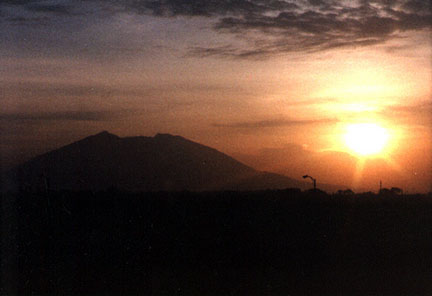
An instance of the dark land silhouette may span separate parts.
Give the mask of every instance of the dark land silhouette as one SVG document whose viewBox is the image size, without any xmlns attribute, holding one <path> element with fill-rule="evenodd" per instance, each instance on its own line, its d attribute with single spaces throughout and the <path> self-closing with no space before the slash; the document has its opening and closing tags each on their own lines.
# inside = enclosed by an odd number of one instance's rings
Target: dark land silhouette
<svg viewBox="0 0 432 296">
<path fill-rule="evenodd" d="M 77 191 L 88 190 L 96 191 L 111 188 L 130 191 L 158 191 L 163 190 L 170 191 L 189 190 L 194 191 L 217 190 L 250 190 L 296 188 L 307 189 L 313 185 L 278 174 L 257 171 L 214 149 L 191 141 L 181 137 L 167 134 L 158 134 L 154 137 L 133 137 L 121 138 L 107 132 L 102 132 L 34 158 L 15 168 L 8 173 L 8 177 L 3 178 L 5 191 L 9 190 L 20 191 L 40 191 L 48 187 L 53 190 L 73 190 Z M 341 186 L 319 184 L 320 188 L 329 191 L 336 191 Z"/>
<path fill-rule="evenodd" d="M 328 195 L 322 192 L 291 190 L 274 190 L 247 192 L 224 191 L 214 192 L 163 192 L 129 193 L 111 190 L 98 192 L 59 192 L 11 194 L 2 196 L 2 292 L 6 294 L 98 294 L 159 295 L 430 295 L 432 291 L 432 195 L 382 196 L 373 194 L 351 195 Z"/>
<path fill-rule="evenodd" d="M 399 188 L 382 188 L 380 192 L 356 194 L 350 189 L 342 188 L 334 194 L 326 194 L 324 185 L 317 183 L 317 187 L 280 175 L 257 171 L 220 152 L 177 136 L 159 134 L 154 137 L 122 138 L 103 132 L 32 159 L 9 172 L 9 183 L 4 182 L 2 196 L 1 293 L 6 294 L 57 294 L 200 295 L 431 295 L 432 289 L 432 195 L 407 195 Z M 7 187 L 16 190 L 6 192 Z"/>
</svg>

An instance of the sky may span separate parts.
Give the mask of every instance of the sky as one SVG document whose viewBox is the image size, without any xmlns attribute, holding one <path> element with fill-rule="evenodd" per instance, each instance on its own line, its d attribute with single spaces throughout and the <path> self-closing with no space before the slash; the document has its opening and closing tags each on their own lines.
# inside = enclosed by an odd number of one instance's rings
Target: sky
<svg viewBox="0 0 432 296">
<path fill-rule="evenodd" d="M 344 185 L 359 190 L 377 190 L 381 179 L 385 187 L 399 187 L 408 192 L 432 192 L 432 15 L 429 1 L 415 0 L 340 1 L 326 0 L 216 0 L 86 0 L 2 0 L 0 5 L 0 151 L 2 168 L 8 168 L 31 157 L 105 130 L 120 136 L 152 136 L 158 133 L 171 133 L 213 147 L 257 169 L 278 172 L 298 179 L 308 173 L 321 182 Z M 348 141 L 350 129 L 367 124 L 384 131 L 386 140 L 378 151 L 365 155 Z M 365 130 L 361 143 L 377 145 L 372 130 Z"/>
</svg>

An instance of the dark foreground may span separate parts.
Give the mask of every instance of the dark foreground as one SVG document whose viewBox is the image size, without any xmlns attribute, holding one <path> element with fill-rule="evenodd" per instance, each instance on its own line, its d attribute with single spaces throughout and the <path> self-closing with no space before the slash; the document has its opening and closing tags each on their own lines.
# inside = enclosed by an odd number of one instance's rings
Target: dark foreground
<svg viewBox="0 0 432 296">
<path fill-rule="evenodd" d="M 2 294 L 105 294 L 198 295 L 344 295 L 350 294 L 432 295 L 432 198 L 428 196 L 319 196 L 291 191 L 196 193 L 169 193 L 129 194 L 112 191 L 97 193 L 64 193 L 30 194 L 2 196 Z"/>
</svg>

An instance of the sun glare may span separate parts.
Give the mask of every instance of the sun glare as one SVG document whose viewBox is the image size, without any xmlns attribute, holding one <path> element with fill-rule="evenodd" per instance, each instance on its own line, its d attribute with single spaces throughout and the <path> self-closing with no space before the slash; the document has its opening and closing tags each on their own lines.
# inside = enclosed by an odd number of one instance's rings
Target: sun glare
<svg viewBox="0 0 432 296">
<path fill-rule="evenodd" d="M 370 123 L 359 123 L 357 124 L 352 124 L 347 126 L 347 130 L 345 136 L 345 142 L 349 149 L 358 154 L 364 156 L 377 154 L 381 152 L 385 147 L 388 141 L 389 136 L 386 129 L 376 124 Z"/>
</svg>

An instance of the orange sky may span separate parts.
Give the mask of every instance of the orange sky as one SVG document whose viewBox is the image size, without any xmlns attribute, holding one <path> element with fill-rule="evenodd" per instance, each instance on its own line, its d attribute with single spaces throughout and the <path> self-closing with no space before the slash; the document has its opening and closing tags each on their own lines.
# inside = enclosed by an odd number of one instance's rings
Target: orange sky
<svg viewBox="0 0 432 296">
<path fill-rule="evenodd" d="M 135 6 L 108 1 L 94 1 L 84 6 L 70 1 L 35 1 L 28 4 L 11 1 L 0 5 L 1 30 L 0 63 L 1 107 L 0 115 L 2 166 L 8 166 L 29 157 L 104 130 L 123 136 L 142 135 L 151 136 L 159 132 L 177 134 L 220 150 L 258 169 L 275 171 L 298 179 L 306 173 L 314 176 L 318 181 L 377 191 L 380 179 L 386 187 L 398 186 L 409 192 L 432 190 L 432 118 L 431 12 L 425 1 L 370 1 L 366 3 L 349 1 L 279 1 L 279 5 L 258 1 L 221 2 L 172 0 L 166 1 L 138 1 Z M 382 152 L 372 156 L 359 156 L 345 144 L 346 126 L 356 123 L 371 123 L 384 127 L 390 137 Z"/>
</svg>

